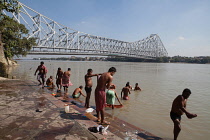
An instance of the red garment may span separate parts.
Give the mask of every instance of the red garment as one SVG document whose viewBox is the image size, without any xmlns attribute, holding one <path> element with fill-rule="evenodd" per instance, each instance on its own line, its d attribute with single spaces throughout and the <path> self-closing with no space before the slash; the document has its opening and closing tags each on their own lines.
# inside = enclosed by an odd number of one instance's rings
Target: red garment
<svg viewBox="0 0 210 140">
<path fill-rule="evenodd" d="M 70 76 L 66 75 L 65 73 L 62 78 L 62 86 L 67 86 L 68 87 L 73 85 L 70 80 Z"/>
<path fill-rule="evenodd" d="M 129 96 L 123 96 L 124 101 L 125 100 L 129 100 Z"/>
<path fill-rule="evenodd" d="M 97 89 L 96 87 L 95 92 L 95 97 L 96 111 L 100 111 L 104 109 L 106 104 L 106 95 L 105 90 L 101 89 Z"/>
</svg>

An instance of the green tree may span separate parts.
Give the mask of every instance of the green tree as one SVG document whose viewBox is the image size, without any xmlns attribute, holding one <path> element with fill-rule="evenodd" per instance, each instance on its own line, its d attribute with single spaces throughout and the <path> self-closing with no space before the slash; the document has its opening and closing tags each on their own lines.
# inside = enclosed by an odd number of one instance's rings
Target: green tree
<svg viewBox="0 0 210 140">
<path fill-rule="evenodd" d="M 16 0 L 0 0 L 0 4 L 1 16 L 4 16 L 2 12 L 2 10 L 6 10 L 8 12 L 18 12 L 19 7 L 18 6 L 18 1 Z"/>
<path fill-rule="evenodd" d="M 19 6 L 18 8 L 17 1 L 15 0 L 0 0 L 0 10 L 1 14 L 0 23 L 0 31 L 2 35 L 2 42 L 4 42 L 4 50 L 5 56 L 11 58 L 14 56 L 15 56 L 19 57 L 20 55 L 25 56 L 26 56 L 28 51 L 30 51 L 31 47 L 34 45 L 36 45 L 36 39 L 34 38 L 27 38 L 29 31 L 23 24 L 21 24 L 14 20 L 10 17 L 3 14 L 3 10 L 5 10 L 8 12 L 18 12 Z"/>
</svg>

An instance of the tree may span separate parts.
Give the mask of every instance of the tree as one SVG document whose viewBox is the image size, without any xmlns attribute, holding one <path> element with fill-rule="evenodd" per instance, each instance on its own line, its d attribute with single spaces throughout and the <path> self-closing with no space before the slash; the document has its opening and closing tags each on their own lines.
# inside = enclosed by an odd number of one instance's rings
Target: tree
<svg viewBox="0 0 210 140">
<path fill-rule="evenodd" d="M 34 45 L 36 45 L 36 39 L 34 38 L 27 38 L 29 31 L 24 25 L 19 23 L 10 17 L 5 15 L 4 15 L 2 11 L 5 10 L 8 12 L 18 12 L 19 6 L 18 8 L 17 1 L 15 0 L 0 0 L 0 9 L 1 13 L 0 24 L 0 31 L 2 35 L 2 42 L 4 42 L 4 52 L 6 57 L 11 58 L 14 56 L 15 56 L 19 57 L 20 55 L 25 56 L 26 56 L 28 51 L 30 51 L 31 47 Z"/>
<path fill-rule="evenodd" d="M 1 17 L 3 15 L 4 16 L 2 12 L 2 10 L 6 10 L 8 12 L 18 12 L 19 7 L 18 6 L 18 1 L 16 0 L 0 0 L 0 5 Z"/>
</svg>

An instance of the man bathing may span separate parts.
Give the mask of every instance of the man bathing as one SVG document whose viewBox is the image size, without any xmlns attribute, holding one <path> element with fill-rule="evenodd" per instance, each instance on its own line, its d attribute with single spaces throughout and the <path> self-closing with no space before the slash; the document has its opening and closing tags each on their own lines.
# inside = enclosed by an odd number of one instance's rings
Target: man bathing
<svg viewBox="0 0 210 140">
<path fill-rule="evenodd" d="M 53 82 L 53 76 L 51 76 L 47 79 L 46 84 L 49 88 L 54 88 L 55 86 Z"/>
<path fill-rule="evenodd" d="M 90 107 L 89 104 L 91 94 L 93 82 L 92 84 L 92 77 L 95 76 L 102 75 L 100 74 L 92 74 L 93 70 L 92 69 L 88 69 L 87 72 L 87 74 L 85 76 L 85 87 L 86 95 L 87 95 L 85 103 L 85 107 L 88 108 Z"/>
<path fill-rule="evenodd" d="M 79 88 L 76 88 L 73 93 L 72 96 L 74 98 L 79 98 L 82 94 L 82 96 L 86 97 L 83 93 L 82 91 L 83 87 L 84 86 L 79 86 Z"/>
<path fill-rule="evenodd" d="M 64 73 L 62 77 L 62 85 L 64 88 L 64 92 L 67 93 L 68 91 L 68 87 L 73 85 L 70 80 L 71 72 L 71 68 L 68 68 L 68 70 L 64 72 Z"/>
<path fill-rule="evenodd" d="M 38 80 L 40 84 L 38 85 L 42 85 L 42 88 L 44 88 L 44 84 L 47 72 L 47 69 L 45 65 L 44 67 L 44 62 L 42 62 L 44 61 L 40 62 L 40 64 L 37 68 L 34 75 L 36 76 L 36 74 L 39 70 L 39 72 L 37 76 L 37 80 Z M 42 79 L 42 83 L 41 80 L 40 79 Z"/>
<path fill-rule="evenodd" d="M 188 97 L 192 94 L 191 93 L 190 89 L 187 89 L 187 88 L 183 90 L 182 95 L 178 95 L 174 100 L 172 104 L 171 113 L 170 111 L 170 116 L 174 124 L 174 131 L 173 129 L 174 136 L 174 140 L 177 140 L 177 138 L 181 130 L 181 124 L 180 126 L 181 120 L 181 114 L 182 116 L 185 112 L 185 115 L 190 119 L 191 119 L 195 117 L 197 117 L 197 115 L 196 114 L 192 114 L 187 111 L 186 109 L 186 105 Z"/>
<path fill-rule="evenodd" d="M 105 90 L 106 88 L 109 89 L 111 85 L 113 78 L 114 73 L 115 75 L 116 69 L 115 67 L 111 67 L 108 71 L 108 72 L 102 74 L 99 79 L 98 78 L 97 85 L 95 91 L 95 97 L 96 109 L 98 121 L 100 121 L 102 125 L 103 124 L 110 124 L 110 123 L 105 121 L 104 118 L 104 110 L 106 103 L 106 95 Z"/>
<path fill-rule="evenodd" d="M 60 90 L 61 92 L 62 84 L 61 86 L 62 82 L 63 72 L 60 67 L 59 67 L 57 71 L 56 78 L 56 84 L 59 92 Z"/>
<path fill-rule="evenodd" d="M 111 105 L 112 109 L 114 109 L 115 99 L 115 95 L 118 100 L 121 106 L 122 104 L 119 99 L 115 90 L 116 86 L 113 84 L 112 84 L 109 89 L 106 93 L 106 101 L 107 105 Z"/>
<path fill-rule="evenodd" d="M 137 82 L 135 85 L 134 91 L 138 90 L 141 91 L 142 90 L 139 86 Z"/>
<path fill-rule="evenodd" d="M 128 83 L 127 81 L 126 86 L 128 86 L 130 90 L 132 90 L 132 86 L 131 86 L 129 81 Z"/>
<path fill-rule="evenodd" d="M 123 100 L 129 100 L 129 98 L 128 94 L 132 94 L 130 92 L 130 85 L 127 83 L 125 87 L 124 86 L 121 92 L 121 98 L 123 98 Z"/>
</svg>

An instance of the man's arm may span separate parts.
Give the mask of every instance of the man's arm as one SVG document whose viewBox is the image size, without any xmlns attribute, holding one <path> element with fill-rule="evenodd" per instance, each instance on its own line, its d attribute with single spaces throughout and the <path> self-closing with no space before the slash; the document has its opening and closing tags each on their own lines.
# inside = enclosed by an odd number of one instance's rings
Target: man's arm
<svg viewBox="0 0 210 140">
<path fill-rule="evenodd" d="M 122 98 L 123 90 L 122 88 L 121 94 L 121 98 Z"/>
<path fill-rule="evenodd" d="M 80 91 L 81 95 L 85 97 L 86 97 L 83 93 L 81 89 Z"/>
<path fill-rule="evenodd" d="M 94 74 L 87 75 L 85 76 L 90 77 L 102 75 L 101 73 L 99 74 Z"/>
<path fill-rule="evenodd" d="M 119 99 L 117 94 L 115 90 L 115 95 L 117 99 L 120 104 L 121 106 L 122 104 Z"/>
<path fill-rule="evenodd" d="M 97 76 L 100 74 L 89 74 L 91 75 L 86 75 L 86 77 L 90 77 Z"/>
<path fill-rule="evenodd" d="M 189 119 L 191 119 L 198 116 L 196 115 L 198 114 L 193 114 L 188 112 L 185 108 L 181 108 L 181 109 L 186 115 Z"/>
<path fill-rule="evenodd" d="M 180 105 L 180 110 L 182 110 L 186 115 L 189 119 L 196 117 L 198 116 L 195 114 L 193 114 L 187 111 L 184 104 L 184 100 L 183 96 L 180 96 L 178 100 L 179 100 L 181 107 Z"/>
</svg>

